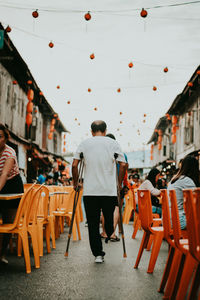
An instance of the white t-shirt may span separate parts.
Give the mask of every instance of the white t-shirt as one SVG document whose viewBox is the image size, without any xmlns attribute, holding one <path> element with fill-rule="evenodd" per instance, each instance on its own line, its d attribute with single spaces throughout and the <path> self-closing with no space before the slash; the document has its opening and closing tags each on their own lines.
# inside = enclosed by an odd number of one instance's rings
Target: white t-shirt
<svg viewBox="0 0 200 300">
<path fill-rule="evenodd" d="M 116 175 L 116 166 L 114 156 L 116 152 L 118 155 L 117 161 L 125 162 L 125 159 L 121 149 L 118 143 L 114 140 L 109 137 L 101 136 L 95 136 L 84 141 L 79 145 L 77 150 L 74 156 L 74 159 L 80 159 L 80 153 L 83 152 L 84 160 L 84 174 L 83 195 L 92 196 L 117 196 Z"/>
</svg>

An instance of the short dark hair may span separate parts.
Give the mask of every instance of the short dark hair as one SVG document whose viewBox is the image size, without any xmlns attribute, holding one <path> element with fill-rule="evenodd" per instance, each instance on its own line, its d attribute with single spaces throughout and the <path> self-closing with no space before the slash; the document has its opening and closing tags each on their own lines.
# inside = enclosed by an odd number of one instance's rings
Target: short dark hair
<svg viewBox="0 0 200 300">
<path fill-rule="evenodd" d="M 1 122 L 0 125 L 0 130 L 2 130 L 4 134 L 6 141 L 8 140 L 10 136 L 9 131 Z"/>
<path fill-rule="evenodd" d="M 95 133 L 99 131 L 101 131 L 103 134 L 106 130 L 107 126 L 105 122 L 101 120 L 96 120 L 98 121 L 94 121 L 91 125 L 91 129 L 93 133 Z"/>
<path fill-rule="evenodd" d="M 109 137 L 115 140 L 116 140 L 115 136 L 113 134 L 110 133 L 105 135 L 107 136 L 105 137 Z"/>
</svg>

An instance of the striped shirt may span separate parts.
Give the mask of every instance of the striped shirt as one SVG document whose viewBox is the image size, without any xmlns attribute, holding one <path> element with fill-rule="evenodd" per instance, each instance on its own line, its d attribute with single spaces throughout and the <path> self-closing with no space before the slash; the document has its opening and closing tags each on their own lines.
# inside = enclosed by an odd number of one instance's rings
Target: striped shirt
<svg viewBox="0 0 200 300">
<path fill-rule="evenodd" d="M 7 145 L 5 145 L 5 148 L 0 158 L 0 176 L 1 176 L 5 163 L 8 158 L 13 158 L 14 160 L 14 164 L 12 168 L 9 173 L 7 178 L 8 180 L 13 178 L 14 177 L 19 174 L 19 170 L 17 162 L 16 154 L 14 149 Z"/>
</svg>

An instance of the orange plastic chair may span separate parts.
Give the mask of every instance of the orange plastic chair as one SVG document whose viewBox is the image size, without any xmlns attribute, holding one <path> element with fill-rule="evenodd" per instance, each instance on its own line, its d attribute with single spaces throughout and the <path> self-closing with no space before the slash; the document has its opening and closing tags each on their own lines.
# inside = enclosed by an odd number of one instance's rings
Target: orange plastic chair
<svg viewBox="0 0 200 300">
<path fill-rule="evenodd" d="M 141 222 L 139 217 L 139 213 L 137 209 L 136 204 L 135 193 L 133 189 L 133 207 L 134 215 L 133 230 L 132 239 L 135 239 L 136 235 L 138 231 L 138 229 L 141 229 Z"/>
<path fill-rule="evenodd" d="M 15 233 L 19 235 L 22 241 L 24 256 L 26 268 L 26 273 L 31 273 L 31 269 L 30 256 L 28 238 L 28 218 L 30 214 L 30 210 L 32 199 L 33 201 L 32 193 L 34 185 L 32 185 L 23 195 L 20 201 L 15 218 L 14 222 L 11 224 L 4 224 L 0 225 L 0 233 Z"/>
<path fill-rule="evenodd" d="M 164 295 L 164 299 L 172 298 L 173 299 L 177 299 L 177 294 L 178 288 L 184 289 L 182 290 L 182 294 L 186 293 L 192 274 L 195 269 L 197 264 L 195 260 L 191 255 L 189 251 L 189 246 L 182 243 L 181 242 L 181 232 L 177 202 L 176 197 L 176 191 L 174 190 L 170 190 L 169 193 L 171 204 L 172 224 L 173 228 L 174 242 L 177 249 L 181 252 L 181 256 L 180 263 L 176 261 L 173 263 L 176 264 L 176 269 L 177 269 L 174 287 L 168 295 L 169 289 Z M 181 278 L 185 273 L 186 271 L 187 275 L 184 278 L 184 285 L 182 285 L 181 280 L 180 282 Z"/>
<path fill-rule="evenodd" d="M 173 231 L 171 226 L 170 217 L 169 202 L 168 197 L 167 190 L 161 190 L 162 212 L 162 216 L 164 231 L 164 237 L 167 242 L 169 245 L 169 249 L 167 261 L 165 267 L 160 285 L 158 292 L 163 292 L 166 284 L 168 280 L 168 287 L 165 289 L 170 291 L 165 293 L 167 294 L 171 292 L 173 289 L 175 281 L 177 269 L 177 263 L 180 262 L 182 255 L 180 251 L 176 248 L 173 238 Z M 188 240 L 187 239 L 183 239 L 182 238 L 181 243 L 188 244 Z M 181 232 L 181 237 L 186 236 L 185 230 Z M 170 272 L 171 270 L 171 277 L 169 276 Z M 173 262 L 174 260 L 174 264 L 172 264 Z"/>
<path fill-rule="evenodd" d="M 46 191 L 44 185 L 39 185 L 39 188 L 37 184 L 36 183 L 32 189 L 32 197 L 31 204 L 29 209 L 29 213 L 27 215 L 27 220 L 28 226 L 27 230 L 31 237 L 36 268 L 40 268 L 40 262 L 41 250 L 43 255 L 43 227 L 44 225 L 40 222 L 39 221 L 37 217 L 39 204 L 42 203 L 44 191 Z M 47 228 L 46 230 L 46 234 L 47 252 L 50 253 L 50 232 Z M 18 243 L 18 256 L 21 256 L 21 241 L 19 238 Z"/>
<path fill-rule="evenodd" d="M 135 239 L 138 229 L 141 229 L 141 222 L 139 216 L 139 212 L 137 211 L 136 204 L 135 193 L 133 193 L 133 208 L 134 214 L 133 231 L 132 238 Z M 162 224 L 162 220 L 159 216 L 159 214 L 153 214 L 153 225 L 154 227 L 159 226 Z M 152 238 L 150 237 L 147 247 L 147 250 L 150 250 L 153 240 L 153 235 Z"/>
<path fill-rule="evenodd" d="M 69 191 L 69 195 L 63 195 L 63 199 L 64 199 L 62 207 L 61 206 L 59 210 L 53 212 L 54 215 L 62 218 L 67 217 L 71 223 L 72 214 L 73 210 L 73 205 L 75 192 L 74 189 L 70 189 L 70 191 L 68 187 L 63 187 L 64 189 L 64 191 Z M 74 242 L 77 238 L 76 230 L 77 228 L 78 236 L 79 240 L 81 240 L 81 236 L 79 224 L 81 220 L 80 215 L 79 207 L 81 200 L 83 190 L 81 190 L 79 194 L 79 195 L 76 212 L 75 217 L 75 221 L 73 224 L 72 233 Z"/>
<path fill-rule="evenodd" d="M 57 187 L 58 186 L 45 186 L 48 188 L 49 192 L 49 207 L 48 220 L 50 224 L 51 237 L 52 241 L 52 248 L 55 249 L 56 247 L 56 238 L 58 238 L 59 234 L 58 235 L 59 230 L 58 228 L 59 224 L 59 220 L 58 219 L 53 213 L 57 208 L 58 207 L 57 202 L 57 196 L 53 193 L 56 191 Z"/>
<path fill-rule="evenodd" d="M 130 189 L 127 194 L 126 194 L 124 198 L 125 198 L 125 207 L 123 215 L 123 222 L 124 224 L 128 224 L 130 220 L 132 213 L 134 209 L 133 204 L 133 197 L 134 199 L 133 193 Z"/>
<path fill-rule="evenodd" d="M 51 228 L 48 216 L 49 202 L 49 191 L 47 187 L 48 186 L 42 186 L 42 188 L 38 191 L 37 192 L 38 201 L 37 210 L 37 215 L 36 213 L 37 219 L 38 238 L 39 244 L 39 255 L 42 256 L 43 256 L 43 231 L 45 228 L 45 235 L 46 243 L 47 253 L 51 253 L 50 240 L 51 232 Z M 53 246 L 53 241 L 52 244 Z"/>
<path fill-rule="evenodd" d="M 192 300 L 197 298 L 198 289 L 200 286 L 200 233 L 199 229 L 200 219 L 199 221 L 200 213 L 200 189 L 195 190 L 197 191 L 192 192 L 192 190 L 183 190 L 184 200 L 184 204 L 186 215 L 187 225 L 189 244 L 189 254 L 187 254 L 180 282 L 179 287 L 176 298 L 177 300 L 184 299 L 187 292 L 187 290 L 191 278 L 194 274 L 190 292 L 188 298 Z M 193 266 L 194 270 L 196 268 L 195 272 L 193 275 L 192 273 L 191 259 L 190 255 L 194 258 L 194 262 L 192 261 Z"/>
<path fill-rule="evenodd" d="M 134 268 L 138 268 L 139 263 L 144 249 L 147 247 L 150 236 L 152 235 L 154 236 L 153 241 L 153 245 L 152 249 L 148 268 L 147 273 L 153 273 L 153 272 L 156 262 L 160 249 L 162 242 L 164 233 L 163 232 L 163 227 L 159 226 L 160 227 L 154 227 L 152 226 L 153 222 L 151 199 L 150 191 L 146 190 L 139 190 L 137 191 L 138 195 L 138 199 L 139 215 L 141 221 L 141 225 L 144 231 L 143 236 L 138 254 Z"/>
</svg>

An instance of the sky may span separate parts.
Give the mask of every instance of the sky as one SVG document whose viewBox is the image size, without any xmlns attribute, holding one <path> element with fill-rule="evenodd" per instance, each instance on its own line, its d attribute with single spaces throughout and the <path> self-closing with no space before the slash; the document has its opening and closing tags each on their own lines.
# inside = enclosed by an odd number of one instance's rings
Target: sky
<svg viewBox="0 0 200 300">
<path fill-rule="evenodd" d="M 90 125 L 92 121 L 100 119 L 106 121 L 109 132 L 115 135 L 123 150 L 127 152 L 142 149 L 148 149 L 147 143 L 151 136 L 157 122 L 167 111 L 177 95 L 182 91 L 200 62 L 200 37 L 199 33 L 200 21 L 200 1 L 160 0 L 71 0 L 13 0 L 5 1 L 0 0 L 0 20 L 5 28 L 8 24 L 12 29 L 10 34 L 11 39 L 28 66 L 37 83 L 47 100 L 58 114 L 65 127 L 72 133 L 68 135 L 68 152 L 75 151 L 79 143 L 90 136 Z M 145 19 L 140 16 L 140 12 L 143 7 L 149 12 Z M 39 17 L 35 20 L 31 13 L 38 8 Z M 91 20 L 86 22 L 84 16 L 90 10 Z M 48 45 L 51 40 L 55 44 L 52 49 Z M 92 53 L 96 56 L 94 60 L 89 59 Z M 133 69 L 128 67 L 129 62 L 133 62 Z M 163 72 L 164 67 L 168 67 L 168 73 Z M 155 85 L 157 90 L 153 91 Z"/>
</svg>

